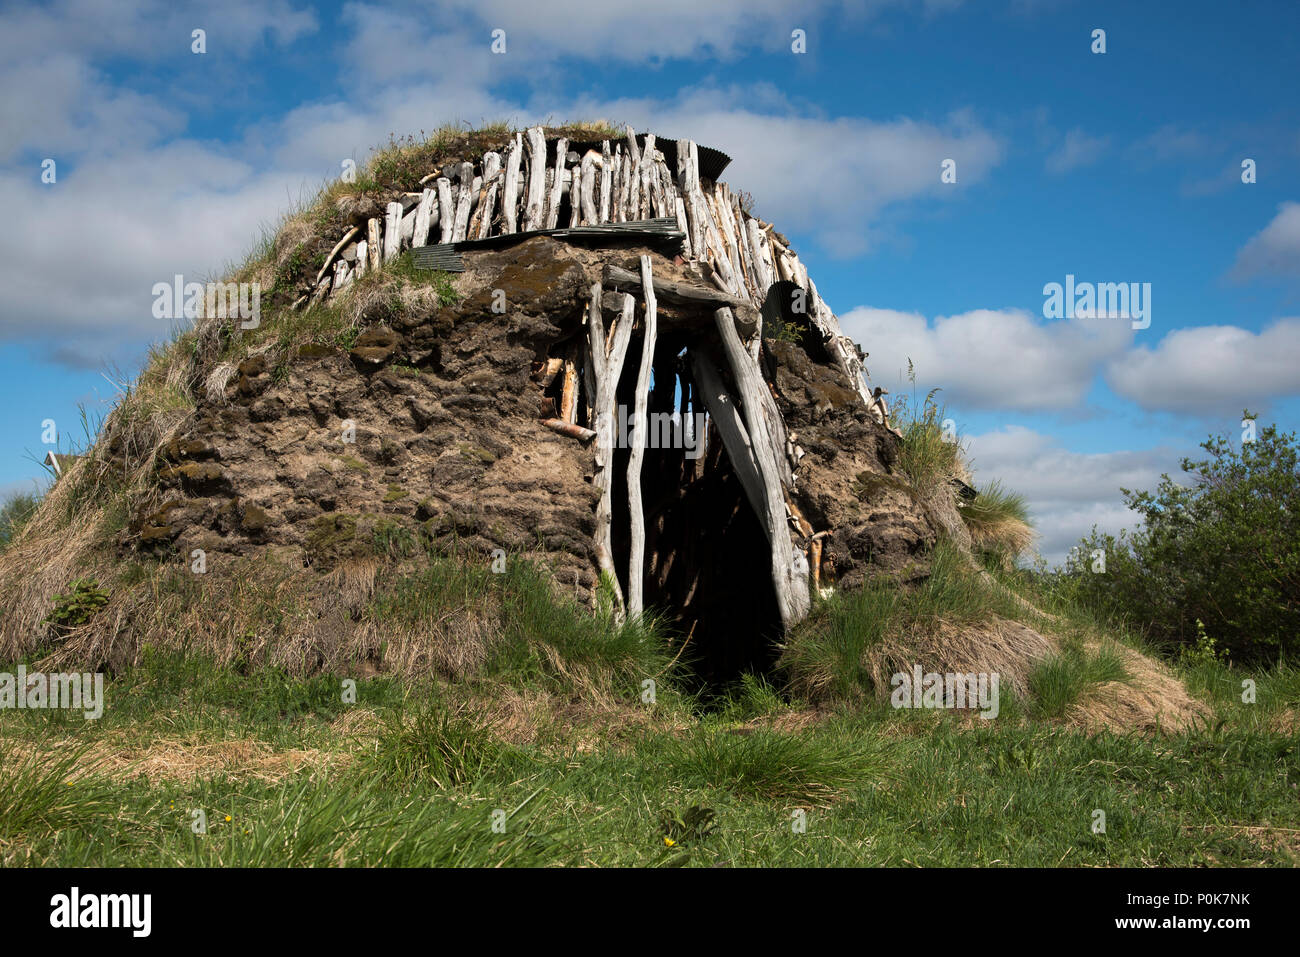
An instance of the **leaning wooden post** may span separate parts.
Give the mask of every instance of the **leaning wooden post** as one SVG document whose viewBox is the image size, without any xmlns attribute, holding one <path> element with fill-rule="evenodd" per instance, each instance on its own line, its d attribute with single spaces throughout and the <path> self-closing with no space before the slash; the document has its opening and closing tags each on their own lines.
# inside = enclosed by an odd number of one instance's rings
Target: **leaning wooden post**
<svg viewBox="0 0 1300 957">
<path fill-rule="evenodd" d="M 810 605 L 808 589 L 806 561 L 796 562 L 795 549 L 786 524 L 785 496 L 781 481 L 785 442 L 777 442 L 764 407 L 764 395 L 770 396 L 770 391 L 740 339 L 731 310 L 724 307 L 715 311 L 715 320 L 737 388 L 747 429 L 760 471 L 764 491 L 768 537 L 772 544 L 772 575 L 783 624 L 787 629 L 806 616 Z"/>
<path fill-rule="evenodd" d="M 645 537 L 645 521 L 641 491 L 641 469 L 648 432 L 646 421 L 649 383 L 656 341 L 656 303 L 649 255 L 640 258 L 645 312 L 642 353 L 635 393 L 635 424 L 627 476 L 631 525 L 628 588 L 628 612 L 631 617 L 639 616 L 643 610 L 643 588 Z"/>
</svg>

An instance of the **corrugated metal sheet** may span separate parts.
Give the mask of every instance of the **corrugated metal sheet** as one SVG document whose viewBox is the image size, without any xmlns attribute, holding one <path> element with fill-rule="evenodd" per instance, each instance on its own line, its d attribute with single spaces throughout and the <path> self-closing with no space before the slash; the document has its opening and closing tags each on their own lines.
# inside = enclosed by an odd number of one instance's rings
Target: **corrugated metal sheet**
<svg viewBox="0 0 1300 957">
<path fill-rule="evenodd" d="M 678 228 L 676 218 L 665 217 L 630 222 L 528 231 L 454 243 L 419 247 L 412 250 L 412 263 L 418 268 L 457 272 L 464 271 L 464 264 L 459 255 L 460 250 L 498 247 L 535 236 L 551 236 L 557 238 L 639 237 L 658 240 L 680 240 L 685 236 Z"/>
</svg>

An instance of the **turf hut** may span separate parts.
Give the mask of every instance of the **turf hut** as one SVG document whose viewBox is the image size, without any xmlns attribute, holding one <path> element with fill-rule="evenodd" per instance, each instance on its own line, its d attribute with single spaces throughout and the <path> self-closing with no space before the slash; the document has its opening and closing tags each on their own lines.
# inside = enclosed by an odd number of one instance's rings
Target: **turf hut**
<svg viewBox="0 0 1300 957">
<path fill-rule="evenodd" d="M 527 558 L 547 569 L 557 588 L 588 605 L 607 600 L 617 618 L 659 611 L 691 637 L 703 677 L 720 680 L 772 665 L 780 637 L 809 613 L 811 595 L 860 583 L 871 569 L 901 570 L 924 556 L 942 527 L 961 532 L 955 494 L 922 501 L 891 473 L 900 440 L 878 390 L 869 389 L 859 347 L 847 338 L 788 240 L 721 180 L 729 158 L 690 141 L 604 128 L 537 129 L 443 136 L 437 143 L 394 147 L 355 183 L 331 186 L 313 208 L 292 218 L 231 280 L 257 282 L 265 292 L 259 319 L 205 315 L 155 358 L 107 420 L 94 448 L 52 494 L 45 522 L 65 522 L 97 500 L 104 520 L 58 531 L 59 545 L 5 599 L 4 643 L 11 654 L 38 654 L 51 599 L 75 574 L 115 577 L 123 557 L 175 564 L 179 597 L 137 581 L 117 587 L 95 626 L 65 628 L 58 655 L 70 659 L 132 660 L 144 644 L 191 641 L 157 611 L 161 600 L 196 609 L 218 577 L 239 589 L 238 607 L 261 602 L 278 609 L 274 634 L 192 613 L 184 629 L 205 632 L 218 652 L 311 669 L 369 656 L 379 668 L 454 673 L 472 669 L 483 653 L 460 643 L 393 639 L 401 602 L 384 621 L 359 611 L 386 561 L 409 558 L 412 541 L 486 564 Z M 111 534 L 115 572 L 95 548 Z"/>
</svg>

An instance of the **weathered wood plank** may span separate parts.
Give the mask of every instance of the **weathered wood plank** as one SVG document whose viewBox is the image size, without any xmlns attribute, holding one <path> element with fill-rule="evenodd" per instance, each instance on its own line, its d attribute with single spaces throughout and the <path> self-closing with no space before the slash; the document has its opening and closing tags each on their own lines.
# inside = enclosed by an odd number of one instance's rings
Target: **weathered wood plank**
<svg viewBox="0 0 1300 957">
<path fill-rule="evenodd" d="M 600 202 L 597 223 L 604 223 L 609 221 L 612 180 L 614 171 L 612 154 L 609 141 L 605 140 L 602 144 L 602 159 L 600 189 Z"/>
<path fill-rule="evenodd" d="M 454 230 L 455 204 L 450 179 L 446 177 L 441 177 L 436 180 L 436 184 L 439 201 L 439 244 L 451 243 Z"/>
<path fill-rule="evenodd" d="M 423 192 L 416 210 L 414 229 L 412 236 L 412 248 L 427 246 L 430 230 L 432 213 L 437 201 L 437 194 L 434 188 L 426 188 Z"/>
<path fill-rule="evenodd" d="M 506 168 L 502 194 L 503 231 L 507 234 L 514 234 L 517 230 L 518 204 L 520 169 L 523 153 L 522 133 L 516 132 L 514 141 L 511 145 L 506 163 Z"/>
<path fill-rule="evenodd" d="M 752 305 L 748 300 L 704 286 L 653 277 L 654 293 L 663 298 L 665 302 L 710 306 L 726 305 L 752 311 Z M 602 282 L 607 288 L 624 289 L 640 286 L 643 281 L 641 274 L 606 263 L 602 271 Z"/>
<path fill-rule="evenodd" d="M 401 203 L 394 202 L 387 204 L 386 211 L 383 250 L 383 260 L 385 264 L 396 258 L 400 250 L 400 239 L 402 211 Z"/>
<path fill-rule="evenodd" d="M 641 487 L 641 470 L 648 435 L 647 420 L 648 392 L 656 342 L 656 303 L 650 257 L 641 256 L 642 285 L 645 307 L 644 327 L 641 359 L 635 394 L 635 425 L 627 475 L 631 527 L 630 532 L 628 585 L 628 612 L 633 618 L 643 613 L 644 568 L 645 562 L 645 518 Z"/>
<path fill-rule="evenodd" d="M 493 151 L 489 151 L 484 154 L 483 163 L 483 182 L 478 203 L 471 225 L 470 235 L 476 238 L 486 238 L 490 235 L 497 197 L 503 175 L 501 155 Z"/>
<path fill-rule="evenodd" d="M 806 616 L 810 603 L 807 581 L 807 567 L 801 550 L 795 548 L 786 525 L 786 510 L 780 463 L 785 461 L 784 444 L 779 444 L 764 413 L 763 395 L 770 396 L 770 391 L 739 337 L 731 311 L 724 307 L 715 312 L 716 325 L 738 390 L 746 426 L 762 478 L 766 508 L 763 517 L 768 525 L 768 535 L 772 545 L 772 576 L 783 623 L 787 629 Z"/>
<path fill-rule="evenodd" d="M 546 187 L 547 151 L 542 127 L 536 127 L 527 131 L 529 156 L 526 208 L 523 230 L 531 230 L 542 228 L 546 213 Z"/>
<path fill-rule="evenodd" d="M 551 229 L 558 227 L 559 213 L 566 168 L 568 139 L 561 138 L 557 141 L 556 152 L 556 160 L 550 186 L 550 194 L 548 198 L 545 219 L 545 228 Z"/>
<path fill-rule="evenodd" d="M 367 223 L 368 249 L 369 260 L 368 267 L 371 271 L 376 271 L 380 268 L 382 251 L 381 242 L 381 228 L 379 218 L 370 218 Z"/>
</svg>

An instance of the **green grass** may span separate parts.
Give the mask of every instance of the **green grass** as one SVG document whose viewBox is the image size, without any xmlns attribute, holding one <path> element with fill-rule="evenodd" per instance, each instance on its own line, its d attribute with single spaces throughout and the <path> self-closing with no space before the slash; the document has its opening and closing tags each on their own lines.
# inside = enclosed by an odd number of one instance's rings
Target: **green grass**
<svg viewBox="0 0 1300 957">
<path fill-rule="evenodd" d="M 1019 611 L 1007 596 L 990 587 L 973 570 L 955 546 L 942 540 L 932 551 L 929 574 L 920 584 L 905 587 L 889 577 L 869 581 L 858 591 L 837 594 L 817 605 L 809 619 L 797 626 L 787 641 L 779 664 L 792 687 L 816 698 L 853 699 L 878 692 L 864 661 L 869 651 L 890 636 L 913 634 L 939 628 L 987 623 L 996 615 L 1015 618 Z"/>
<path fill-rule="evenodd" d="M 1031 712 L 1036 718 L 1053 719 L 1063 717 L 1071 705 L 1080 699 L 1089 687 L 1109 681 L 1125 681 L 1129 676 L 1118 649 L 1108 646 L 1102 646 L 1091 652 L 1075 647 L 1067 648 L 1060 654 L 1045 661 L 1031 673 L 1029 680 L 1032 702 Z"/>
<path fill-rule="evenodd" d="M 341 705 L 327 679 L 294 682 L 171 661 L 153 661 L 109 682 L 109 708 L 100 722 L 46 721 L 50 713 L 0 714 L 5 750 L 0 768 L 0 860 L 7 864 L 134 866 L 759 866 L 1169 866 L 1297 864 L 1293 831 L 1300 827 L 1300 761 L 1294 737 L 1239 723 L 1228 694 L 1217 726 L 1178 736 L 1150 738 L 1000 722 L 967 729 L 937 714 L 923 720 L 872 712 L 845 713 L 801 732 L 737 727 L 733 714 L 694 718 L 686 726 L 580 748 L 562 739 L 548 747 L 494 741 L 473 715 L 426 703 L 437 689 L 415 692 L 381 680 L 360 681 L 357 705 Z M 274 780 L 220 773 L 182 781 L 94 771 L 84 749 L 126 738 L 137 745 L 182 732 L 198 742 L 244 736 L 279 750 L 308 745 L 355 755 L 350 764 L 304 768 Z M 371 730 L 342 732 L 332 722 L 354 707 L 373 710 L 383 719 Z M 62 741 L 55 762 L 13 758 L 15 741 L 36 747 L 53 735 Z M 668 847 L 663 821 L 688 819 L 713 823 L 683 833 Z M 1281 693 L 1296 680 L 1288 671 L 1260 684 Z M 1106 833 L 1092 833 L 1095 810 L 1106 812 Z M 193 833 L 193 811 L 206 814 L 207 833 Z M 768 716 L 779 717 L 788 706 L 772 703 Z"/>
</svg>

